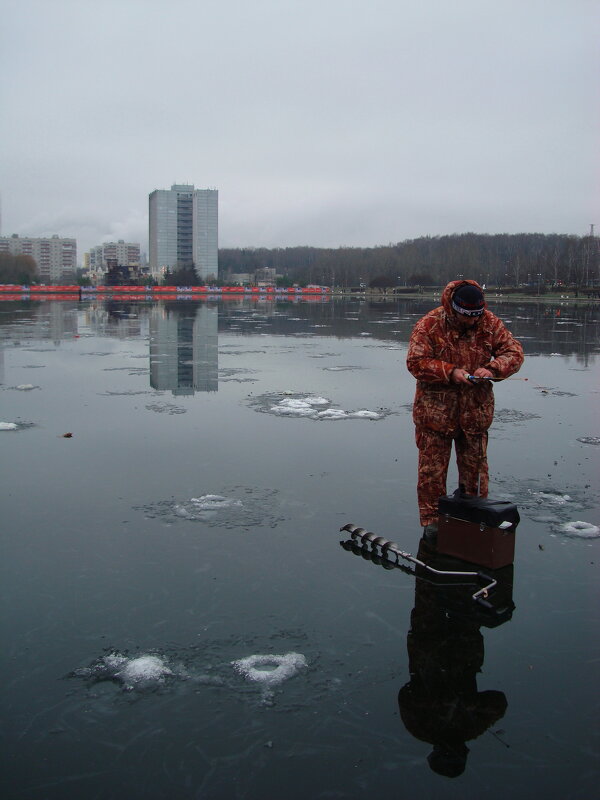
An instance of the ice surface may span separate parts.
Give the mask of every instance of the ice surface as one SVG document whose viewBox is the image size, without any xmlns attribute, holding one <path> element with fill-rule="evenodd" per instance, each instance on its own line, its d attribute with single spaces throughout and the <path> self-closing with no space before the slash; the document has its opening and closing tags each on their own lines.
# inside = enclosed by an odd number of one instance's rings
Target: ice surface
<svg viewBox="0 0 600 800">
<path fill-rule="evenodd" d="M 257 654 L 231 662 L 235 670 L 248 680 L 255 682 L 268 689 L 276 686 L 293 677 L 303 668 L 308 666 L 305 656 L 295 652 L 291 652 L 281 655 L 265 655 Z"/>
<path fill-rule="evenodd" d="M 565 522 L 559 527 L 562 532 L 571 536 L 582 538 L 595 538 L 600 536 L 600 528 L 597 526 L 587 522 L 581 521 Z"/>
</svg>

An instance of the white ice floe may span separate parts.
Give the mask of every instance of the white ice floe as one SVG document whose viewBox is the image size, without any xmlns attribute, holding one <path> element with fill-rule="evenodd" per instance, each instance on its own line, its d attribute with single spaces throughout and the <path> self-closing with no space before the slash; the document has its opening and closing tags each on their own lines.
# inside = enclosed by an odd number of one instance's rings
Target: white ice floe
<svg viewBox="0 0 600 800">
<path fill-rule="evenodd" d="M 280 400 L 275 404 L 271 401 L 266 410 L 275 415 L 300 418 L 309 418 L 315 420 L 367 419 L 372 420 L 382 419 L 385 414 L 364 409 L 356 411 L 347 411 L 342 409 L 331 407 L 331 401 L 323 397 L 303 396 L 305 397 L 286 397 Z"/>
<path fill-rule="evenodd" d="M 125 689 L 144 688 L 164 682 L 165 678 L 174 674 L 164 659 L 156 655 L 145 654 L 131 658 L 119 653 L 112 653 L 103 657 L 91 667 L 76 671 L 75 675 L 92 678 L 99 681 L 108 680 L 121 682 Z"/>
<path fill-rule="evenodd" d="M 125 685 L 133 685 L 141 683 L 156 682 L 161 682 L 167 676 L 173 674 L 171 670 L 160 657 L 152 655 L 146 655 L 128 660 L 115 676 L 122 678 Z"/>
<path fill-rule="evenodd" d="M 353 418 L 369 419 L 376 420 L 381 419 L 382 415 L 377 412 L 366 410 L 358 410 L 360 411 L 351 412 L 349 416 Z"/>
<path fill-rule="evenodd" d="M 263 655 L 257 654 L 231 662 L 234 669 L 246 679 L 257 683 L 268 690 L 295 676 L 300 670 L 308 666 L 304 655 L 294 652 L 281 655 Z"/>
<path fill-rule="evenodd" d="M 207 494 L 197 498 L 191 498 L 190 501 L 198 510 L 214 510 L 235 507 L 240 507 L 244 504 L 238 499 L 225 497 L 220 495 L 212 494 Z"/>
<path fill-rule="evenodd" d="M 347 412 L 342 409 L 329 408 L 329 409 L 318 412 L 318 419 L 345 419 L 349 416 Z"/>
<path fill-rule="evenodd" d="M 183 518 L 193 520 L 204 520 L 206 521 L 217 518 L 220 512 L 243 507 L 242 501 L 235 498 L 228 498 L 220 495 L 212 494 L 208 494 L 198 497 L 193 497 L 187 502 L 176 503 L 173 508 L 176 515 Z"/>
<path fill-rule="evenodd" d="M 546 502 L 558 505 L 564 505 L 572 500 L 571 496 L 564 494 L 564 495 L 541 491 L 539 492 L 535 492 L 533 493 L 538 503 L 542 503 Z"/>
<path fill-rule="evenodd" d="M 560 526 L 560 530 L 564 533 L 570 536 L 582 538 L 595 538 L 600 536 L 600 527 L 584 521 L 574 521 L 565 523 Z"/>
<path fill-rule="evenodd" d="M 16 423 L 8 422 L 0 422 L 0 431 L 11 431 L 16 430 L 18 426 L 17 425 Z"/>
<path fill-rule="evenodd" d="M 585 444 L 600 445 L 600 437 L 594 436 L 583 436 L 577 438 L 577 442 L 578 441 Z"/>
<path fill-rule="evenodd" d="M 271 408 L 271 412 L 277 415 L 284 416 L 312 416 L 315 412 L 314 405 L 309 398 L 303 399 L 285 398 Z"/>
<path fill-rule="evenodd" d="M 27 391 L 32 390 L 36 388 L 33 384 L 20 384 L 15 387 L 17 390 L 22 391 Z"/>
</svg>

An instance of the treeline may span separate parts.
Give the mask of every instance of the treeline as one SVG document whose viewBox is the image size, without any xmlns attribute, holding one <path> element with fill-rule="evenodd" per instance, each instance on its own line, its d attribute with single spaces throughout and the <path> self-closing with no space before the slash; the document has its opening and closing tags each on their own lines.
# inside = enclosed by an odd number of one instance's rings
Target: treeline
<svg viewBox="0 0 600 800">
<path fill-rule="evenodd" d="M 0 255 L 0 283 L 28 285 L 35 281 L 39 280 L 38 268 L 35 260 L 30 255 L 13 255 L 9 253 L 2 252 Z"/>
<path fill-rule="evenodd" d="M 311 283 L 333 286 L 357 286 L 361 284 L 385 286 L 425 286 L 442 285 L 461 276 L 471 278 L 492 286 L 518 286 L 522 284 L 549 284 L 588 285 L 599 279 L 598 237 L 554 234 L 501 234 L 491 235 L 468 233 L 433 237 L 424 237 L 372 248 L 316 248 L 312 247 L 220 249 L 219 254 L 219 273 L 222 280 L 234 273 L 252 273 L 261 268 L 273 268 L 288 281 L 304 284 Z"/>
</svg>

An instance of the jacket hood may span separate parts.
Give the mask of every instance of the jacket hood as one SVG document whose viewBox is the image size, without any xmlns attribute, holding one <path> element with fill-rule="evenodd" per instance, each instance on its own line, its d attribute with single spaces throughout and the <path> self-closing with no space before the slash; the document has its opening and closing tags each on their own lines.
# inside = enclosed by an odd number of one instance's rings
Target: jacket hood
<svg viewBox="0 0 600 800">
<path fill-rule="evenodd" d="M 451 305 L 451 299 L 453 294 L 459 286 L 470 285 L 475 287 L 483 292 L 482 288 L 475 280 L 466 280 L 463 279 L 449 282 L 443 291 L 441 301 L 442 306 L 449 320 L 455 320 L 457 315 L 454 312 Z M 484 309 L 487 309 L 487 303 L 484 295 Z"/>
</svg>

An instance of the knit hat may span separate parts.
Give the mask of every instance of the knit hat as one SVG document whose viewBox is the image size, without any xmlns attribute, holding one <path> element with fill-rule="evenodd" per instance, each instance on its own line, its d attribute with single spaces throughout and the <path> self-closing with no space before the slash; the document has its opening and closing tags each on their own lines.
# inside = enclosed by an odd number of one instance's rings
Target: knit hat
<svg viewBox="0 0 600 800">
<path fill-rule="evenodd" d="M 483 314 L 485 306 L 484 295 L 479 287 L 469 284 L 463 284 L 456 289 L 452 296 L 451 303 L 453 310 L 462 315 L 473 317 L 477 317 Z"/>
</svg>

